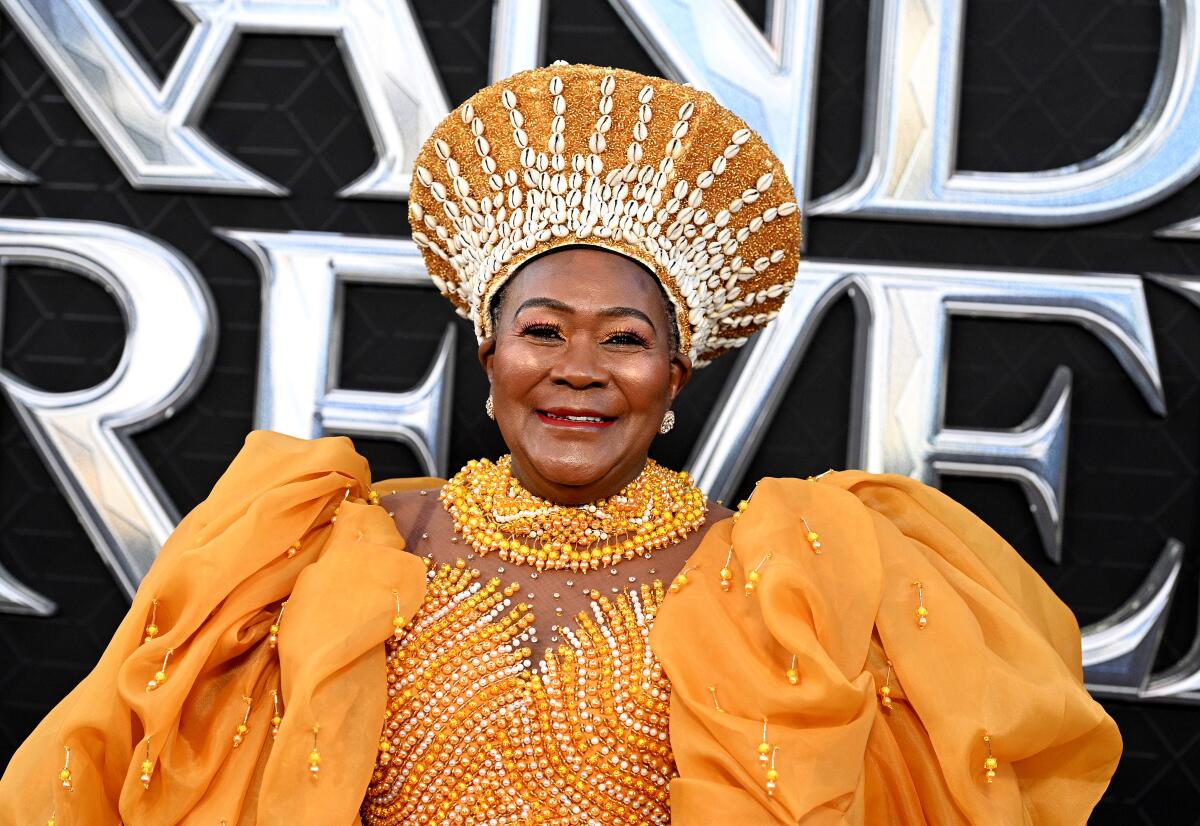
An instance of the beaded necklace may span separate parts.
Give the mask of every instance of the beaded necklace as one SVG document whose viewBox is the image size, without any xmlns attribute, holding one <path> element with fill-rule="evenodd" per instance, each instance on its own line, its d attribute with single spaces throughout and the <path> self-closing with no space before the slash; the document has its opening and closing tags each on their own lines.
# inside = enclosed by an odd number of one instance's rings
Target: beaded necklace
<svg viewBox="0 0 1200 826">
<path fill-rule="evenodd" d="M 480 556 L 494 552 L 511 564 L 529 564 L 540 570 L 593 570 L 673 545 L 704 525 L 708 501 L 686 472 L 671 471 L 649 459 L 640 475 L 613 497 L 578 506 L 557 505 L 526 491 L 512 473 L 511 458 L 508 454 L 494 463 L 487 459 L 471 461 L 443 486 L 440 497 L 456 531 Z"/>
</svg>

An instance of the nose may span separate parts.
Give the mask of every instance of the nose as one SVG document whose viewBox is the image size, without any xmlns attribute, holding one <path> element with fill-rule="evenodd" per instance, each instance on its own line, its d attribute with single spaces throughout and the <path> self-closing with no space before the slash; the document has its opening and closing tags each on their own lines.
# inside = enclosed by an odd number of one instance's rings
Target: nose
<svg viewBox="0 0 1200 826">
<path fill-rule="evenodd" d="M 572 336 L 565 346 L 559 351 L 560 355 L 549 371 L 549 378 L 553 383 L 579 390 L 605 386 L 611 377 L 605 367 L 597 343 L 584 336 Z"/>
</svg>

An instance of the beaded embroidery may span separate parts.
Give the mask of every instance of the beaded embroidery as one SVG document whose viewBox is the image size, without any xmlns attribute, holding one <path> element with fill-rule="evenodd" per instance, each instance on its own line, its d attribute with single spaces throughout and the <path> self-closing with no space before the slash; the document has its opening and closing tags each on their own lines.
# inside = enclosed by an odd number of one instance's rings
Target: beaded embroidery
<svg viewBox="0 0 1200 826">
<path fill-rule="evenodd" d="M 361 811 L 364 822 L 373 826 L 417 826 L 423 824 L 669 824 L 669 782 L 677 773 L 668 738 L 669 681 L 649 646 L 649 631 L 665 593 L 660 581 L 609 598 L 592 591 L 592 616 L 580 611 L 575 629 L 560 628 L 568 643 L 549 649 L 535 669 L 526 643 L 535 619 L 526 602 L 511 603 L 518 586 L 503 586 L 496 577 L 485 582 L 461 560 L 430 571 L 426 599 L 400 639 L 388 642 L 388 704 L 376 767 Z"/>
</svg>

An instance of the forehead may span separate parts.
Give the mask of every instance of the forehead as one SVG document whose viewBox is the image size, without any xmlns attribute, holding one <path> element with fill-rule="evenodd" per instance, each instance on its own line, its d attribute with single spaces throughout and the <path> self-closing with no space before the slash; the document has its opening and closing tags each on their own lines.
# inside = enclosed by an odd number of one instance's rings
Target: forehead
<svg viewBox="0 0 1200 826">
<path fill-rule="evenodd" d="M 524 301 L 531 298 L 552 298 L 582 310 L 617 306 L 634 307 L 657 319 L 665 317 L 666 309 L 660 288 L 655 277 L 640 264 L 625 256 L 597 248 L 574 248 L 548 253 L 526 264 L 511 279 L 504 289 L 504 305 L 514 310 Z"/>
</svg>

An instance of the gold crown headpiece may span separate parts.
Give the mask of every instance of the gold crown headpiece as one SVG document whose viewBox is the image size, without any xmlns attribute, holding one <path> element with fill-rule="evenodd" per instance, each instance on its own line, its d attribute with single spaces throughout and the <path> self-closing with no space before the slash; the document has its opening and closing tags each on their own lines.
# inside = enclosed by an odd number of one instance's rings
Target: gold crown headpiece
<svg viewBox="0 0 1200 826">
<path fill-rule="evenodd" d="M 513 272 L 524 262 L 560 246 L 591 245 L 622 254 L 644 264 L 660 279 L 673 305 L 682 345 L 698 366 L 747 341 L 748 336 L 775 317 L 794 281 L 799 261 L 800 215 L 786 171 L 764 141 L 709 94 L 670 81 L 623 70 L 583 65 L 559 64 L 516 74 L 478 92 L 437 125 L 416 160 L 409 207 L 414 242 L 420 247 L 434 283 L 474 325 L 480 339 L 490 334 L 489 303 Z"/>
</svg>

